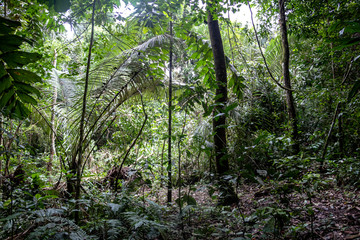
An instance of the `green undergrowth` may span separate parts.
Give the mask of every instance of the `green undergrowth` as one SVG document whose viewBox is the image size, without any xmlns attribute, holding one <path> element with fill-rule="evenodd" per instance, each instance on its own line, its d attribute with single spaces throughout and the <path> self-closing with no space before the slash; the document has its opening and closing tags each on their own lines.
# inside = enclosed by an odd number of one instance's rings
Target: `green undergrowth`
<svg viewBox="0 0 360 240">
<path fill-rule="evenodd" d="M 92 178 L 85 179 L 82 184 L 82 198 L 77 202 L 80 210 L 76 210 L 76 200 L 66 198 L 64 186 L 54 189 L 49 186 L 48 177 L 37 173 L 28 176 L 22 184 L 16 186 L 8 184 L 7 197 L 3 195 L 0 204 L 0 239 L 171 239 L 309 239 L 315 236 L 318 226 L 316 222 L 319 213 L 315 209 L 324 192 L 342 188 L 355 189 L 358 183 L 355 177 L 359 170 L 358 164 L 352 159 L 336 160 L 327 160 L 323 163 L 311 158 L 289 157 L 275 160 L 272 167 L 276 170 L 261 170 L 249 180 L 238 176 L 227 176 L 226 179 L 235 187 L 240 202 L 227 207 L 217 206 L 216 202 L 220 196 L 215 182 L 202 180 L 196 184 L 182 187 L 182 194 L 180 198 L 176 196 L 172 205 L 160 200 L 159 195 L 165 195 L 164 189 L 149 185 L 139 181 L 136 186 L 123 184 L 123 188 L 116 193 L 108 189 L 98 181 Z M 81 222 L 75 223 L 73 216 L 75 211 L 79 211 Z M 322 163 L 325 170 L 318 170 Z M 199 195 L 207 201 L 199 200 Z"/>
</svg>

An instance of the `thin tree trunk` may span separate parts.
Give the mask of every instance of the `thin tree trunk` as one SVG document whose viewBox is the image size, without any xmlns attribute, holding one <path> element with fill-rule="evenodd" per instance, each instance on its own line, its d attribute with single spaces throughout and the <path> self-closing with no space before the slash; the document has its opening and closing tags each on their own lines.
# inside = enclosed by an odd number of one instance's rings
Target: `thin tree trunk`
<svg viewBox="0 0 360 240">
<path fill-rule="evenodd" d="M 178 197 L 180 202 L 181 200 L 181 187 L 182 183 L 181 170 L 181 158 L 182 154 L 181 147 L 182 138 L 180 138 L 178 142 Z M 186 120 L 187 116 L 185 111 L 185 117 L 183 126 L 181 135 L 182 134 L 183 135 L 185 130 L 186 124 Z M 182 214 L 182 204 L 179 204 L 179 210 L 181 216 Z M 181 226 L 183 227 L 182 217 L 181 220 Z"/>
<path fill-rule="evenodd" d="M 142 93 L 138 90 L 140 94 L 142 106 L 143 111 L 144 115 L 144 120 L 142 125 L 137 135 L 129 147 L 119 167 L 119 171 L 120 173 L 122 169 L 125 162 L 127 158 L 130 153 L 130 152 L 135 145 L 137 141 L 141 135 L 142 133 L 148 118 L 148 116 L 146 112 Z M 117 192 L 119 176 L 118 174 L 115 181 L 115 192 Z"/>
<path fill-rule="evenodd" d="M 7 15 L 7 0 L 4 0 L 4 17 L 8 16 Z"/>
<path fill-rule="evenodd" d="M 92 16 L 91 23 L 92 25 L 91 34 L 87 64 L 85 82 L 83 97 L 82 111 L 79 129 L 80 133 L 78 145 L 76 150 L 74 150 L 78 152 L 78 157 L 74 154 L 70 168 L 70 172 L 74 175 L 69 177 L 72 179 L 68 179 L 68 190 L 73 196 L 77 200 L 80 198 L 81 182 L 82 169 L 83 147 L 84 137 L 85 123 L 85 119 L 87 103 L 88 87 L 91 58 L 94 34 L 94 20 L 96 0 L 94 0 L 92 8 Z M 79 206 L 78 201 L 76 201 L 76 205 L 75 207 L 77 210 L 74 215 L 75 221 L 77 223 L 79 223 Z M 73 179 L 75 175 L 75 185 Z"/>
<path fill-rule="evenodd" d="M 173 42 L 172 38 L 173 32 L 172 33 L 173 30 L 172 21 L 170 21 L 170 43 L 169 64 L 169 101 L 168 105 L 169 110 L 168 129 L 168 136 L 169 134 L 168 141 L 168 187 L 167 198 L 167 202 L 171 202 L 172 200 L 172 155 L 171 146 L 172 140 L 171 142 L 172 134 L 172 68 Z"/>
<path fill-rule="evenodd" d="M 230 45 L 232 60 L 231 58 L 233 65 L 234 63 L 234 53 L 232 45 L 231 37 L 229 27 L 229 25 L 227 25 L 227 29 L 228 37 L 229 45 Z M 228 19 L 230 22 L 230 11 L 228 11 Z"/>
<path fill-rule="evenodd" d="M 198 171 L 201 172 L 200 165 L 200 157 L 202 152 L 200 150 L 196 159 L 197 160 L 196 164 L 197 162 Z M 194 165 L 195 167 L 195 164 Z"/>
<path fill-rule="evenodd" d="M 0 148 L 4 148 L 3 131 L 3 116 L 4 115 L 0 114 L 0 146 L 3 146 Z M 0 159 L 0 175 L 2 174 L 2 159 Z M 2 179 L 0 176 L 0 187 L 2 186 Z M 3 150 L 5 149 L 0 149 Z"/>
<path fill-rule="evenodd" d="M 337 117 L 339 113 L 339 109 L 340 103 L 338 103 L 335 110 L 333 118 L 331 124 L 331 126 L 327 135 L 323 149 L 322 156 L 321 154 L 321 159 L 323 159 L 324 160 L 326 153 L 329 142 L 329 140 L 335 125 Z M 323 168 L 323 163 L 325 162 L 322 162 L 321 169 Z"/>
<path fill-rule="evenodd" d="M 10 161 L 12 144 L 15 139 L 16 139 L 19 134 L 21 126 L 23 122 L 24 121 L 19 121 L 19 123 L 13 135 L 12 134 L 12 138 L 8 139 L 6 143 L 4 141 L 4 147 L 6 152 L 5 155 L 5 164 L 4 175 L 6 175 L 10 174 L 9 170 L 10 166 Z M 11 124 L 12 126 L 12 121 Z"/>
<path fill-rule="evenodd" d="M 342 117 L 341 113 L 338 117 L 338 127 L 339 139 L 338 137 L 339 145 L 339 156 L 340 158 L 344 157 L 344 142 L 343 125 Z M 339 110 L 340 112 L 341 106 L 338 107 L 340 108 Z"/>
<path fill-rule="evenodd" d="M 162 188 L 164 186 L 163 182 L 165 181 L 163 181 L 165 177 L 164 176 L 164 154 L 166 139 L 164 139 L 163 146 L 162 145 L 161 161 L 160 166 L 161 164 L 161 170 L 160 168 L 161 173 L 160 174 L 161 178 L 161 182 L 160 184 Z"/>
<path fill-rule="evenodd" d="M 52 170 L 52 166 L 54 158 L 56 152 L 55 139 L 55 133 L 56 129 L 55 122 L 55 107 L 57 99 L 57 89 L 55 85 L 53 88 L 53 98 L 51 112 L 51 134 L 50 138 L 51 142 L 50 151 L 50 158 L 47 167 L 47 171 L 50 173 Z M 55 70 L 56 70 L 57 62 L 57 52 L 55 48 L 54 53 L 54 58 L 53 65 Z"/>
<path fill-rule="evenodd" d="M 286 96 L 287 109 L 291 131 L 291 136 L 293 143 L 293 153 L 298 154 L 300 150 L 298 141 L 299 139 L 297 124 L 297 120 L 296 111 L 295 105 L 292 93 L 289 89 L 291 89 L 291 85 L 289 69 L 289 61 L 290 59 L 289 46 L 287 34 L 287 30 L 285 12 L 285 0 L 279 0 L 280 15 L 280 19 L 279 21 L 282 40 L 283 54 L 283 74 Z"/>
<path fill-rule="evenodd" d="M 213 173 L 213 169 L 212 171 L 213 165 L 212 167 L 213 163 L 212 165 L 213 157 L 213 152 L 212 152 L 209 158 L 209 172 L 212 173 Z"/>
</svg>

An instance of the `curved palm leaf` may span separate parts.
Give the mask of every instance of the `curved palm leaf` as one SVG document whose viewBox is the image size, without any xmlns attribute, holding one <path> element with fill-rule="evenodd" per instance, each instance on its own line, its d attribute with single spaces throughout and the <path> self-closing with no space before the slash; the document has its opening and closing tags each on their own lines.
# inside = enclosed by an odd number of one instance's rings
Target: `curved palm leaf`
<svg viewBox="0 0 360 240">
<path fill-rule="evenodd" d="M 87 120 L 88 126 L 85 141 L 85 146 L 88 146 L 91 140 L 90 137 L 93 132 L 99 131 L 108 120 L 112 116 L 116 115 L 116 109 L 124 102 L 131 97 L 141 92 L 149 91 L 161 85 L 161 81 L 164 76 L 164 70 L 151 68 L 152 63 L 166 60 L 161 59 L 156 60 L 155 55 L 158 59 L 159 53 L 164 52 L 163 46 L 167 47 L 170 35 L 161 35 L 153 38 L 130 50 L 125 51 L 117 56 L 104 60 L 91 71 L 89 80 L 90 84 L 90 92 L 88 98 Z M 68 115 L 72 120 L 71 132 L 73 136 L 68 139 L 77 139 L 77 127 L 80 119 L 81 91 L 77 95 L 75 103 L 72 110 Z"/>
<path fill-rule="evenodd" d="M 270 41 L 268 46 L 267 46 L 265 54 L 266 58 L 268 61 L 270 70 L 274 73 L 275 76 L 281 76 L 282 74 L 282 48 L 281 41 L 279 37 L 276 37 Z"/>
</svg>

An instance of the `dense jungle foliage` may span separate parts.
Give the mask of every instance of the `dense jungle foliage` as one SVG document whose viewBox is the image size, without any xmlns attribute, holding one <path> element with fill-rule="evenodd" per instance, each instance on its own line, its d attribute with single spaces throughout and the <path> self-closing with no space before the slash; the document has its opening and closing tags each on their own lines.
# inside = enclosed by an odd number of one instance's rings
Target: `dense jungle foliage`
<svg viewBox="0 0 360 240">
<path fill-rule="evenodd" d="M 274 239 L 360 239 L 360 30 L 360 0 L 240 0 L 236 1 L 152 0 L 2 0 L 0 7 L 0 239 L 10 239 Z"/>
</svg>

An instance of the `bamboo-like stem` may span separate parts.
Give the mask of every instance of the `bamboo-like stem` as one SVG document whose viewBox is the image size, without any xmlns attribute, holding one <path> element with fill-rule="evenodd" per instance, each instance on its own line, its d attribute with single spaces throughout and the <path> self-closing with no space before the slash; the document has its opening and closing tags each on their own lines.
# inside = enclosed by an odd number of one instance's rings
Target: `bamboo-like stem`
<svg viewBox="0 0 360 240">
<path fill-rule="evenodd" d="M 179 205 L 180 215 L 182 214 L 182 210 L 181 195 L 181 183 L 182 179 L 181 174 L 181 147 L 182 137 L 183 137 L 186 125 L 187 116 L 185 110 L 185 114 L 183 126 L 181 136 L 178 142 L 178 191 Z M 181 225 L 182 223 L 182 218 L 181 220 Z"/>
<path fill-rule="evenodd" d="M 50 129 L 50 131 L 52 131 L 56 139 L 58 139 L 59 138 L 55 131 L 52 127 L 51 124 L 43 113 L 41 113 L 40 109 L 37 108 L 33 105 L 31 106 L 38 112 L 41 117 L 45 122 L 46 124 Z M 60 146 L 65 153 L 66 151 L 66 149 L 61 142 L 60 140 L 59 144 L 60 142 Z M 70 164 L 69 162 L 68 164 Z"/>
<path fill-rule="evenodd" d="M 322 159 L 324 160 L 326 153 L 327 148 L 329 143 L 329 139 L 331 135 L 335 125 L 337 117 L 339 113 L 339 110 L 340 102 L 339 102 L 336 107 L 331 124 L 331 126 L 327 135 L 323 149 L 322 153 L 321 158 Z M 323 167 L 323 163 L 321 167 L 321 168 Z"/>
<path fill-rule="evenodd" d="M 79 151 L 77 162 L 76 160 L 76 156 L 73 160 L 72 164 L 72 168 L 73 172 L 76 168 L 76 179 L 75 196 L 75 200 L 78 200 L 80 198 L 81 180 L 81 172 L 83 149 L 83 141 L 85 125 L 85 119 L 87 103 L 88 88 L 89 82 L 89 76 L 91 60 L 92 49 L 93 45 L 94 33 L 94 27 L 95 23 L 94 19 L 95 13 L 96 0 L 94 0 L 93 3 L 92 9 L 91 30 L 91 35 L 89 47 L 89 51 L 88 55 L 86 73 L 84 90 L 83 99 L 82 111 L 80 123 L 80 133 L 78 147 L 78 153 Z M 79 221 L 79 211 L 75 211 L 75 222 L 78 223 Z M 76 203 L 76 208 L 79 208 L 78 203 Z"/>
<path fill-rule="evenodd" d="M 51 110 L 51 129 L 55 131 L 51 131 L 50 136 L 51 145 L 50 146 L 50 156 L 49 161 L 47 167 L 47 171 L 50 173 L 52 170 L 52 166 L 55 154 L 56 154 L 55 137 L 55 133 L 56 129 L 55 124 L 55 107 L 57 100 L 57 90 L 56 86 L 53 86 L 53 98 Z M 57 61 L 57 52 L 55 48 L 54 53 L 54 62 L 53 60 L 54 71 L 56 71 Z"/>
<path fill-rule="evenodd" d="M 8 16 L 7 15 L 7 0 L 4 0 L 4 17 Z"/>
<path fill-rule="evenodd" d="M 171 149 L 172 139 L 171 141 L 172 135 L 172 69 L 173 61 L 172 63 L 173 51 L 173 38 L 172 40 L 173 30 L 172 21 L 170 21 L 170 42 L 169 63 L 169 96 L 168 109 L 169 113 L 168 122 L 168 169 L 168 183 L 167 202 L 171 203 L 172 199 L 172 153 Z"/>
</svg>

